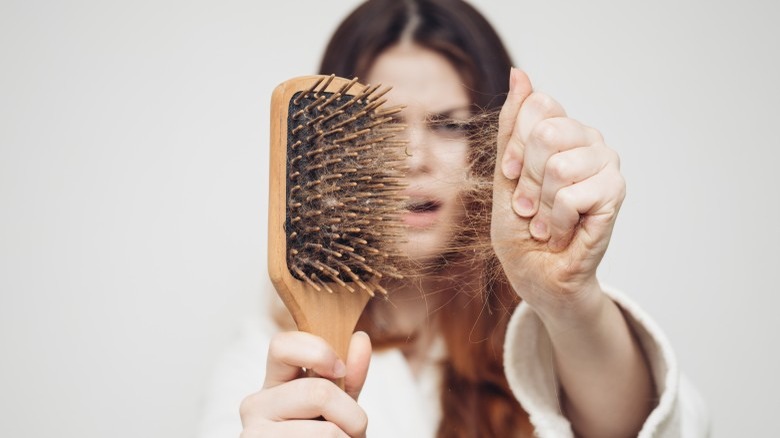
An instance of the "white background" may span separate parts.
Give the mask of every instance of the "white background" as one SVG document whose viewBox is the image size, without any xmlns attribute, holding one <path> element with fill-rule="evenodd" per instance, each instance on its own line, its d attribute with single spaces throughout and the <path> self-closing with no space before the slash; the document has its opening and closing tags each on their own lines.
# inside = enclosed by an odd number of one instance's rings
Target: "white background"
<svg viewBox="0 0 780 438">
<path fill-rule="evenodd" d="M 0 437 L 188 437 L 196 430 L 204 387 L 217 357 L 243 318 L 262 309 L 265 274 L 268 107 L 272 87 L 287 78 L 314 72 L 327 37 L 355 1 L 220 1 L 1 1 L 0 11 Z M 777 272 L 780 268 L 778 218 L 778 103 L 780 99 L 778 4 L 770 0 L 611 2 L 474 1 L 497 26 L 518 64 L 527 70 L 537 87 L 563 103 L 570 115 L 600 129 L 611 146 L 620 152 L 628 186 L 628 197 L 600 276 L 638 300 L 668 333 L 682 366 L 710 405 L 716 437 L 766 436 L 776 422 L 780 323 Z"/>
</svg>

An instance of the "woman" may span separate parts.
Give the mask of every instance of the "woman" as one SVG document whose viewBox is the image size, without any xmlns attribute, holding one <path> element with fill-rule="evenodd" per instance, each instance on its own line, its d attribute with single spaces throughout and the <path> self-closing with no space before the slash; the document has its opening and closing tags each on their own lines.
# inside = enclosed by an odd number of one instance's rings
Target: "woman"
<svg viewBox="0 0 780 438">
<path fill-rule="evenodd" d="M 409 141 L 407 240 L 403 251 L 429 269 L 420 279 L 386 286 L 392 292 L 390 303 L 372 300 L 354 335 L 346 363 L 342 363 L 325 341 L 305 333 L 258 327 L 228 363 L 220 388 L 232 387 L 232 407 L 242 398 L 240 412 L 243 436 L 365 436 L 368 425 L 370 436 L 508 437 L 513 436 L 637 436 L 696 436 L 706 434 L 706 423 L 690 389 L 677 387 L 677 369 L 662 337 L 640 310 L 616 292 L 603 291 L 595 272 L 606 249 L 625 190 L 616 153 L 605 145 L 599 132 L 567 117 L 560 103 L 533 90 L 527 76 L 512 65 L 496 32 L 473 8 L 459 0 L 369 0 L 353 12 L 339 27 L 325 52 L 320 73 L 362 78 L 364 82 L 393 85 L 388 103 L 407 105 L 402 115 Z M 476 113 L 500 109 L 497 135 L 472 118 Z M 346 394 L 325 378 L 346 377 Z M 324 378 L 300 379 L 302 368 L 312 369 Z M 265 380 L 259 388 L 260 358 L 267 359 Z M 497 143 L 498 154 L 486 154 L 480 145 Z M 205 428 L 219 421 L 216 407 Z M 238 367 L 244 359 L 246 378 L 243 382 Z M 484 197 L 486 180 L 493 189 Z"/>
</svg>

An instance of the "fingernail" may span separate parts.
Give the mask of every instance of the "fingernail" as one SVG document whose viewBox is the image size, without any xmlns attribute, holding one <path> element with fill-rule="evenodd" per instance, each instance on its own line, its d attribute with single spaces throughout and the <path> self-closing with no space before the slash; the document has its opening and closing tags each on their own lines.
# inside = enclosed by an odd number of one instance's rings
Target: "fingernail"
<svg viewBox="0 0 780 438">
<path fill-rule="evenodd" d="M 527 216 L 531 214 L 533 209 L 533 202 L 525 197 L 519 197 L 515 199 L 514 206 L 515 211 L 518 215 L 523 216 Z"/>
<path fill-rule="evenodd" d="M 537 220 L 532 222 L 531 227 L 531 233 L 535 239 L 536 238 L 542 240 L 547 237 L 547 227 L 545 223 L 541 220 Z"/>
<path fill-rule="evenodd" d="M 337 378 L 345 377 L 346 373 L 346 367 L 344 363 L 344 362 L 339 359 L 338 359 L 335 364 L 333 368 L 333 376 Z"/>
<path fill-rule="evenodd" d="M 508 160 L 503 164 L 502 169 L 503 173 L 506 178 L 512 180 L 519 178 L 522 168 L 521 164 L 515 160 Z"/>
</svg>

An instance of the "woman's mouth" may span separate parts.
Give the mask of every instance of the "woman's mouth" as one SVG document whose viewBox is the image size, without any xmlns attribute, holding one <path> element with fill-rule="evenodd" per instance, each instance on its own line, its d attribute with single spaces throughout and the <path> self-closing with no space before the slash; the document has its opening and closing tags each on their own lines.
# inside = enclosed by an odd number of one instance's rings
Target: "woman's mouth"
<svg viewBox="0 0 780 438">
<path fill-rule="evenodd" d="M 408 226 L 414 228 L 423 228 L 431 226 L 437 221 L 438 213 L 442 205 L 439 201 L 431 199 L 412 199 L 407 204 L 406 208 L 408 211 L 404 216 L 404 223 Z"/>
</svg>

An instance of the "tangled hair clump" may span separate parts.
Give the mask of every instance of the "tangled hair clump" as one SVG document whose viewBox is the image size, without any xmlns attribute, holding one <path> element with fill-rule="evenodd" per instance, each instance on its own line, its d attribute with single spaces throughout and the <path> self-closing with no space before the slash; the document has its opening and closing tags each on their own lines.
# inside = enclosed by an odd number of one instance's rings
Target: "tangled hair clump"
<svg viewBox="0 0 780 438">
<path fill-rule="evenodd" d="M 460 122 L 469 142 L 469 164 L 467 183 L 460 195 L 465 214 L 451 240 L 436 259 L 415 265 L 405 274 L 411 283 L 441 276 L 438 284 L 450 284 L 448 291 L 428 291 L 420 289 L 421 295 L 447 293 L 447 304 L 438 308 L 429 317 L 437 326 L 449 353 L 440 365 L 443 374 L 442 403 L 443 418 L 437 434 L 438 438 L 498 437 L 516 437 L 533 436 L 532 428 L 527 416 L 509 389 L 503 369 L 503 346 L 507 322 L 520 300 L 509 284 L 493 249 L 490 233 L 498 127 L 498 110 L 478 111 L 467 120 Z M 378 348 L 402 345 L 410 340 L 407 334 L 397 334 L 384 324 L 382 314 L 393 309 L 378 309 L 385 304 L 380 300 L 372 300 L 358 327 L 369 332 Z M 392 302 L 392 290 L 387 300 Z"/>
<path fill-rule="evenodd" d="M 450 61 L 459 74 L 474 106 L 473 117 L 463 125 L 471 143 L 468 186 L 461 194 L 465 215 L 455 236 L 436 260 L 414 267 L 413 275 L 407 277 L 411 283 L 440 276 L 444 291 L 419 291 L 424 294 L 445 292 L 450 299 L 430 317 L 437 334 L 445 340 L 448 355 L 441 365 L 442 375 L 441 404 L 443 413 L 437 434 L 438 438 L 501 437 L 533 436 L 528 417 L 511 392 L 503 372 L 503 342 L 508 319 L 521 300 L 508 284 L 494 251 L 490 236 L 498 111 L 508 90 L 508 74 L 513 63 L 497 32 L 473 6 L 463 0 L 367 0 L 359 5 L 337 28 L 326 47 L 319 72 L 344 77 L 365 77 L 377 57 L 385 50 L 400 41 L 408 41 L 441 54 Z M 408 334 L 398 333 L 385 317 L 393 311 L 391 289 L 388 300 L 371 300 L 358 328 L 368 331 L 376 348 L 396 346 L 409 342 Z"/>
</svg>

